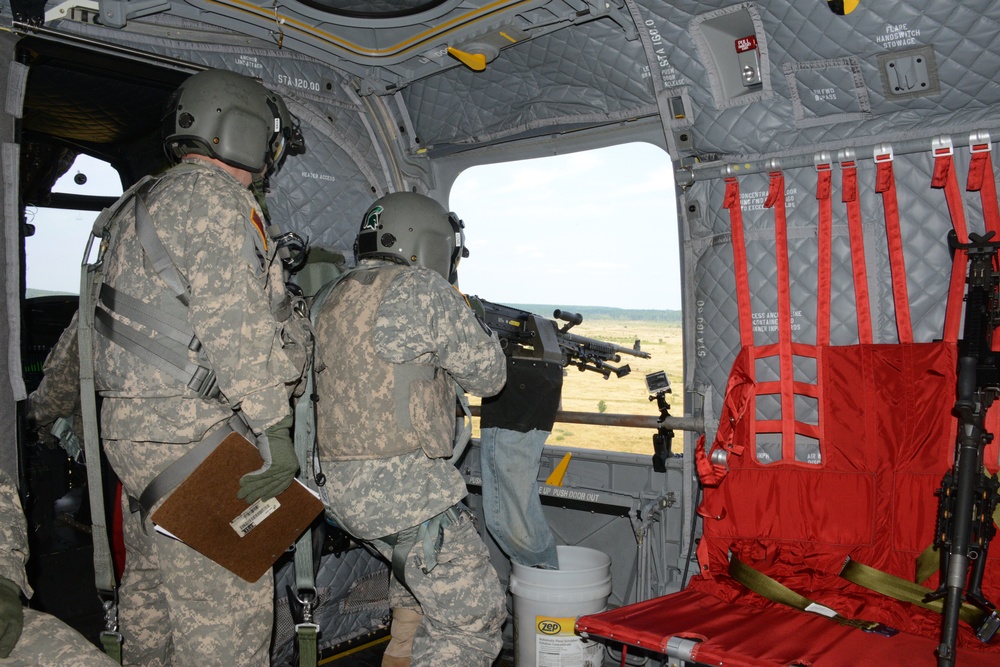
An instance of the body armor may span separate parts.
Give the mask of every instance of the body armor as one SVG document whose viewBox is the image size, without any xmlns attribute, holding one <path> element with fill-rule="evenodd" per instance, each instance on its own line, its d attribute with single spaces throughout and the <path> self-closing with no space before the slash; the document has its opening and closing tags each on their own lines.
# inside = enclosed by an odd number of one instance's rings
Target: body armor
<svg viewBox="0 0 1000 667">
<path fill-rule="evenodd" d="M 385 361 L 375 348 L 372 335 L 378 309 L 392 281 L 406 267 L 388 266 L 383 268 L 356 270 L 345 277 L 322 306 L 323 310 L 329 309 L 336 314 L 325 318 L 321 313 L 316 319 L 316 338 L 328 342 L 320 353 L 327 368 L 316 376 L 316 393 L 322 397 L 317 409 L 317 435 L 321 460 L 338 460 L 387 458 L 422 449 L 429 458 L 448 457 L 453 447 L 456 419 L 453 380 L 441 369 L 431 364 L 395 364 Z"/>
</svg>

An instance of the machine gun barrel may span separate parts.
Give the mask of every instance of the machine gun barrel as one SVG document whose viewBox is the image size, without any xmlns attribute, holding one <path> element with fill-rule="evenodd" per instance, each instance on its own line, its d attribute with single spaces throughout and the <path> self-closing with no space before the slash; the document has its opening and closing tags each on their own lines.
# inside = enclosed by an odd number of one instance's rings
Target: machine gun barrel
<svg viewBox="0 0 1000 667">
<path fill-rule="evenodd" d="M 609 357 L 619 354 L 625 354 L 641 358 L 649 359 L 652 355 L 640 349 L 640 341 L 636 340 L 634 346 L 630 348 L 607 342 L 576 335 L 569 333 L 565 333 L 560 336 L 566 342 L 592 349 L 600 353 Z"/>
<path fill-rule="evenodd" d="M 650 354 L 641 350 L 640 341 L 636 340 L 632 348 L 567 332 L 571 327 L 583 323 L 582 315 L 560 309 L 554 310 L 553 317 L 566 323 L 560 328 L 556 321 L 514 307 L 496 303 L 473 297 L 483 306 L 485 323 L 496 331 L 506 352 L 510 355 L 526 356 L 567 365 L 575 365 L 581 370 L 591 370 L 601 373 L 607 379 L 611 374 L 622 377 L 632 371 L 629 366 L 613 366 L 621 361 L 621 354 L 642 358 L 650 358 Z"/>
</svg>

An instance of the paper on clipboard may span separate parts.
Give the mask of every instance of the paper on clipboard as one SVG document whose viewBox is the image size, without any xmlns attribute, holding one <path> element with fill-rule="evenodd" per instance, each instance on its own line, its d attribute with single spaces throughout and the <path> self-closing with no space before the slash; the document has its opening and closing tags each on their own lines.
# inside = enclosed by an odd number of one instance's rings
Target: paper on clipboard
<svg viewBox="0 0 1000 667">
<path fill-rule="evenodd" d="M 323 509 L 323 505 L 316 495 L 300 483 L 294 483 L 277 497 L 250 505 L 237 497 L 240 477 L 261 468 L 261 459 L 255 447 L 242 436 L 235 433 L 228 435 L 193 473 L 176 488 L 151 517 L 158 531 L 183 542 L 247 581 L 254 582 L 267 572 L 278 558 L 292 545 Z"/>
</svg>

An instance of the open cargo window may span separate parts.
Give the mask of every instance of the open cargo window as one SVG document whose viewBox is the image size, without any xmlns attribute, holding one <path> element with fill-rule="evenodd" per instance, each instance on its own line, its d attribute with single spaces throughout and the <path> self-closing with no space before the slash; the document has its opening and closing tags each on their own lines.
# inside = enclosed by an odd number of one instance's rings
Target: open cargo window
<svg viewBox="0 0 1000 667">
<path fill-rule="evenodd" d="M 462 172 L 451 189 L 450 208 L 465 221 L 470 256 L 459 269 L 461 291 L 492 302 L 512 306 L 552 319 L 555 309 L 583 314 L 583 322 L 569 332 L 630 348 L 638 338 L 649 359 L 623 355 L 615 367 L 629 366 L 632 372 L 620 378 L 566 367 L 563 385 L 561 412 L 588 413 L 607 422 L 615 415 L 634 415 L 646 420 L 660 416 L 646 383 L 646 374 L 665 370 L 674 391 L 667 396 L 672 415 L 683 415 L 680 260 L 672 167 L 668 154 L 650 143 L 629 144 L 557 156 L 474 167 Z M 557 421 L 546 444 L 653 454 L 651 430 Z"/>
<path fill-rule="evenodd" d="M 29 206 L 26 212 L 26 221 L 35 232 L 25 238 L 26 268 L 26 296 L 30 298 L 50 294 L 79 294 L 80 268 L 90 232 L 98 211 L 84 209 Z M 52 192 L 67 196 L 66 201 L 79 196 L 117 198 L 123 191 L 120 175 L 108 162 L 80 154 L 70 169 L 53 185 Z"/>
</svg>

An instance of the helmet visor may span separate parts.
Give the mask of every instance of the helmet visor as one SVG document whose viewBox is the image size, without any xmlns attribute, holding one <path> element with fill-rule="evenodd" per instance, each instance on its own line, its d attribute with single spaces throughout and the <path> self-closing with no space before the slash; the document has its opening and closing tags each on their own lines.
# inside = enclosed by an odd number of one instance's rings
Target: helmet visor
<svg viewBox="0 0 1000 667">
<path fill-rule="evenodd" d="M 467 257 L 469 253 L 465 245 L 464 222 L 453 212 L 449 212 L 448 220 L 454 233 L 454 249 L 452 254 L 449 281 L 452 284 L 457 284 L 457 270 L 460 262 L 463 257 Z"/>
<path fill-rule="evenodd" d="M 281 159 L 285 153 L 286 145 L 286 138 L 285 133 L 279 128 L 276 135 L 271 142 L 271 161 L 277 170 L 277 166 L 281 164 Z M 280 119 L 276 119 L 276 126 L 280 126 Z"/>
</svg>

